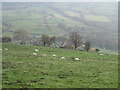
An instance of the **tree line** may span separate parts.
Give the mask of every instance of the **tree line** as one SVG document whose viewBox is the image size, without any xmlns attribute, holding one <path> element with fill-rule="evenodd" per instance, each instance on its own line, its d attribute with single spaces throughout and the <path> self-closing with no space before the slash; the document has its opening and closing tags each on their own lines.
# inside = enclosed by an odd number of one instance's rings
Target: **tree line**
<svg viewBox="0 0 120 90">
<path fill-rule="evenodd" d="M 51 36 L 46 34 L 42 34 L 41 37 L 31 36 L 29 34 L 26 30 L 20 30 L 16 31 L 12 37 L 8 36 L 6 36 L 2 37 L 2 43 L 14 43 L 19 44 L 34 45 L 48 47 L 53 47 L 64 48 L 73 49 L 77 50 L 79 48 L 81 50 L 89 51 L 91 47 L 91 42 L 89 41 L 83 41 L 81 36 L 78 32 L 74 31 L 72 32 L 67 36 L 62 35 L 60 36 Z"/>
</svg>

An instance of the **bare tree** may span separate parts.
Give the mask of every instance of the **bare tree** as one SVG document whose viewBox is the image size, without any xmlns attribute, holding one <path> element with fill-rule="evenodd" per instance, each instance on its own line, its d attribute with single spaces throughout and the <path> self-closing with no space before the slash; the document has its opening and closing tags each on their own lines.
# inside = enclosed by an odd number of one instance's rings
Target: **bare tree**
<svg viewBox="0 0 120 90">
<path fill-rule="evenodd" d="M 13 37 L 16 42 L 21 44 L 25 44 L 27 41 L 29 37 L 28 36 L 28 32 L 27 31 L 22 29 L 23 30 L 19 30 L 15 32 L 14 37 Z"/>
<path fill-rule="evenodd" d="M 54 36 L 52 37 L 51 38 L 52 43 L 54 43 L 55 48 L 56 46 L 56 37 Z"/>
<path fill-rule="evenodd" d="M 49 46 L 53 43 L 52 38 L 49 37 L 48 41 L 47 42 L 48 47 Z"/>
<path fill-rule="evenodd" d="M 54 43 L 55 44 L 56 39 L 53 35 L 53 37 L 49 37 L 47 43 L 48 47 L 49 46 Z"/>
<path fill-rule="evenodd" d="M 44 35 L 41 36 L 41 40 L 44 46 L 46 46 L 46 44 L 48 44 L 50 37 L 49 39 L 49 35 L 42 34 Z"/>
<path fill-rule="evenodd" d="M 80 34 L 78 34 L 78 33 L 74 31 L 75 32 L 71 32 L 70 36 L 69 36 L 71 41 L 74 46 L 74 47 L 76 51 L 76 48 L 80 46 L 82 44 L 82 40 L 81 39 Z"/>
<path fill-rule="evenodd" d="M 89 50 L 91 46 L 91 45 L 90 41 L 86 41 L 84 45 L 85 45 L 84 48 L 84 50 L 89 51 Z"/>
</svg>

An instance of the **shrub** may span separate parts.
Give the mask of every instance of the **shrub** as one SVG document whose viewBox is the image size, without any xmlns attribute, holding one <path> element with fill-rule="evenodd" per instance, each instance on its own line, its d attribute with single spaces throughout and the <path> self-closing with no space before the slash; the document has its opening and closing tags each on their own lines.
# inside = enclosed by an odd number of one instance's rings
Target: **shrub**
<svg viewBox="0 0 120 90">
<path fill-rule="evenodd" d="M 99 52 L 100 50 L 101 49 L 96 49 L 96 52 Z"/>
<path fill-rule="evenodd" d="M 11 37 L 7 36 L 3 37 L 2 38 L 2 43 L 10 43 L 12 41 Z"/>
</svg>

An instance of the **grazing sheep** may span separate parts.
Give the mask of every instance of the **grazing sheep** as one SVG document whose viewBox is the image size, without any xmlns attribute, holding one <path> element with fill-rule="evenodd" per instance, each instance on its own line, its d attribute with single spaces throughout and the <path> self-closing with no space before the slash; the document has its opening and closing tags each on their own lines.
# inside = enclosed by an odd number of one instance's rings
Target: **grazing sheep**
<svg viewBox="0 0 120 90">
<path fill-rule="evenodd" d="M 37 54 L 35 53 L 33 53 L 33 56 L 37 56 Z"/>
<path fill-rule="evenodd" d="M 9 49 L 5 48 L 6 51 Z"/>
<path fill-rule="evenodd" d="M 66 57 L 61 57 L 62 60 L 66 59 L 64 58 Z"/>
<path fill-rule="evenodd" d="M 85 45 L 82 46 L 85 47 Z"/>
<path fill-rule="evenodd" d="M 53 53 L 53 57 L 56 57 L 55 53 L 54 55 Z"/>
<path fill-rule="evenodd" d="M 46 56 L 46 54 L 43 54 L 43 56 Z"/>
<path fill-rule="evenodd" d="M 102 56 L 104 54 L 101 53 L 100 55 Z"/>
<path fill-rule="evenodd" d="M 73 59 L 76 61 L 77 61 L 81 60 L 78 58 Z"/>
<path fill-rule="evenodd" d="M 35 49 L 36 52 L 39 52 L 37 51 L 39 50 Z"/>
</svg>

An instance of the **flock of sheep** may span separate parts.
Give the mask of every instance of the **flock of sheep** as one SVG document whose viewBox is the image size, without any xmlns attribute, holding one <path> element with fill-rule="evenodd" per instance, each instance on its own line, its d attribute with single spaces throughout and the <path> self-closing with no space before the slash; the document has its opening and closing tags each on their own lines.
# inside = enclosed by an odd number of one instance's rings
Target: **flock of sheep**
<svg viewBox="0 0 120 90">
<path fill-rule="evenodd" d="M 74 58 L 75 61 L 79 61 L 81 59 L 77 58 Z M 63 60 L 67 59 L 63 56 L 60 58 Z M 37 53 L 33 53 L 33 56 L 37 56 Z M 42 54 L 42 56 L 46 57 L 47 55 L 46 54 Z M 35 52 L 38 52 L 38 49 L 35 49 Z M 56 57 L 56 55 L 54 54 L 51 56 Z"/>
<path fill-rule="evenodd" d="M 35 49 L 35 51 L 32 55 L 35 56 L 37 56 L 37 53 L 34 53 L 39 51 L 37 50 L 39 49 Z M 75 58 L 72 59 L 76 61 L 77 61 L 81 60 L 77 57 Z M 60 58 L 63 60 L 67 59 L 63 56 Z M 42 56 L 46 57 L 47 55 L 46 54 L 42 54 Z M 54 54 L 51 56 L 56 57 L 56 55 Z M 5 48 L 6 52 L 8 49 L 9 48 Z M 100 53 L 101 56 L 105 55 L 101 53 Z M 3 50 L 1 49 L 0 49 L 1 52 Z"/>
</svg>

